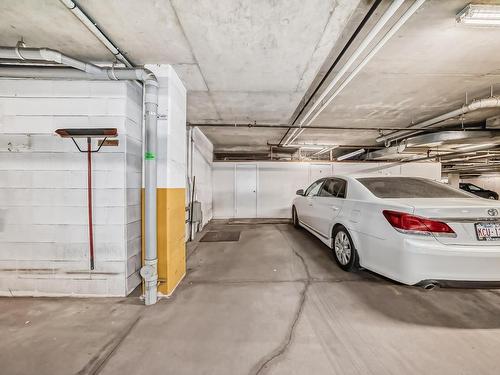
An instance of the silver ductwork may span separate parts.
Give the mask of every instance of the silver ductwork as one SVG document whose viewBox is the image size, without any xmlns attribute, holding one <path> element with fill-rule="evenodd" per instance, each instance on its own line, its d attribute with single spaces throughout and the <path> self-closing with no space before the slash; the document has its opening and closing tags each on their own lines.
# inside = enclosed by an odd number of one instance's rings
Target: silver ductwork
<svg viewBox="0 0 500 375">
<path fill-rule="evenodd" d="M 452 111 L 408 127 L 408 131 L 396 131 L 377 138 L 376 142 L 385 142 L 387 146 L 392 142 L 402 139 L 417 133 L 419 129 L 424 129 L 447 120 L 455 118 L 476 110 L 495 108 L 500 108 L 500 97 L 494 96 L 476 100 L 467 105 L 465 105 L 458 109 Z"/>
<path fill-rule="evenodd" d="M 397 145 L 370 152 L 365 156 L 364 160 L 377 160 L 400 159 L 407 158 L 412 148 L 442 148 L 445 152 L 447 147 L 454 146 L 459 146 L 464 143 L 487 142 L 491 148 L 494 144 L 500 143 L 500 132 L 497 130 L 471 131 L 463 130 L 465 131 L 445 131 L 418 135 L 404 140 Z"/>
</svg>

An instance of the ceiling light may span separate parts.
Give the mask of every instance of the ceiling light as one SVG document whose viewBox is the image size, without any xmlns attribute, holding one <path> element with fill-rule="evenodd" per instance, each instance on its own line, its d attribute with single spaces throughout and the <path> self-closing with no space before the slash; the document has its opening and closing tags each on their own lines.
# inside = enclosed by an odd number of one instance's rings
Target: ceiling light
<svg viewBox="0 0 500 375">
<path fill-rule="evenodd" d="M 303 146 L 295 146 L 298 148 L 302 150 L 313 150 L 313 151 L 317 150 L 321 150 L 325 147 L 324 146 L 318 145 L 305 145 Z M 288 145 L 287 147 L 289 147 Z"/>
<path fill-rule="evenodd" d="M 500 27 L 500 5 L 474 4 L 468 4 L 456 17 L 456 22 L 465 24 L 473 26 L 495 26 Z"/>
<path fill-rule="evenodd" d="M 326 147 L 312 155 L 313 156 L 318 156 L 326 153 L 338 147 L 337 145 L 334 146 Z"/>
<path fill-rule="evenodd" d="M 487 143 L 485 144 L 480 144 L 472 145 L 464 147 L 457 148 L 456 150 L 461 151 L 471 151 L 476 149 L 479 148 L 483 149 L 484 148 L 491 147 L 495 146 L 495 143 Z"/>
<path fill-rule="evenodd" d="M 353 157 L 361 154 L 365 152 L 365 149 L 359 149 L 359 150 L 337 157 L 337 160 L 340 161 L 352 158 Z"/>
</svg>

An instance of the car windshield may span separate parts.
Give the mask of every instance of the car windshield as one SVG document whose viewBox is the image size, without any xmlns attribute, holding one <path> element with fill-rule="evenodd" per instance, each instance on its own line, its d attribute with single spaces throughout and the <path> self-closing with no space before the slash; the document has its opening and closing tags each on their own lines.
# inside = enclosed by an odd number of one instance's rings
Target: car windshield
<svg viewBox="0 0 500 375">
<path fill-rule="evenodd" d="M 421 178 L 403 177 L 368 177 L 358 179 L 366 188 L 376 196 L 380 198 L 472 198 L 469 194 L 441 183 Z"/>
</svg>

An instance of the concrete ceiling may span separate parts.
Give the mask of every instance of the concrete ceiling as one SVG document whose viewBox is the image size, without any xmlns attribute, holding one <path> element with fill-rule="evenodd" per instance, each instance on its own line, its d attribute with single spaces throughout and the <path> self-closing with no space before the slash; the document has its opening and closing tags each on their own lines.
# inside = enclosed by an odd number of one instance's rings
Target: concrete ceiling
<svg viewBox="0 0 500 375">
<path fill-rule="evenodd" d="M 135 64 L 154 63 L 168 63 L 173 65 L 188 89 L 188 120 L 192 122 L 221 123 L 246 122 L 287 123 L 320 69 L 332 59 L 332 52 L 345 45 L 345 29 L 352 26 L 353 16 L 362 8 L 366 10 L 373 0 L 151 0 L 79 0 L 79 4 Z M 403 126 L 457 108 L 463 104 L 467 93 L 468 100 L 489 95 L 491 86 L 500 94 L 500 41 L 498 28 L 473 28 L 455 24 L 455 14 L 467 5 L 467 0 L 428 0 L 312 124 L 321 126 L 374 127 Z M 57 0 L 2 0 L 0 4 L 0 45 L 13 46 L 22 36 L 28 46 L 56 48 L 70 55 L 97 62 L 113 60 L 112 54 Z M 248 129 L 202 128 L 218 148 L 265 148 L 268 142 L 277 143 L 284 133 L 283 129 Z M 378 132 L 308 130 L 299 138 L 300 142 L 351 144 L 373 144 Z M 499 114 L 491 111 L 467 116 L 466 121 L 475 121 Z M 500 3 L 496 1 L 480 1 L 484 3 Z"/>
<path fill-rule="evenodd" d="M 293 111 L 343 30 L 345 25 L 357 7 L 360 0 L 171 0 L 151 0 L 147 1 L 127 0 L 79 0 L 79 4 L 130 59 L 136 64 L 155 63 L 172 64 L 189 90 L 188 121 L 251 121 L 286 122 Z M 113 57 L 58 0 L 9 0 L 0 2 L 0 44 L 13 46 L 22 36 L 29 46 L 43 46 L 58 49 L 77 57 L 99 61 L 109 61 Z"/>
</svg>

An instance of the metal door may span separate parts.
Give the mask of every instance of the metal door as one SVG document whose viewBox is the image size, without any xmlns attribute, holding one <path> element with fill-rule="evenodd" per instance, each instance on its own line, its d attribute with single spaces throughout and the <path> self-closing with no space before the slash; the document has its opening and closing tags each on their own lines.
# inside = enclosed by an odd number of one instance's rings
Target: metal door
<svg viewBox="0 0 500 375">
<path fill-rule="evenodd" d="M 235 218 L 256 218 L 257 196 L 257 170 L 255 164 L 244 164 L 242 165 L 236 165 L 235 178 L 235 185 L 236 189 L 235 200 Z"/>
</svg>

